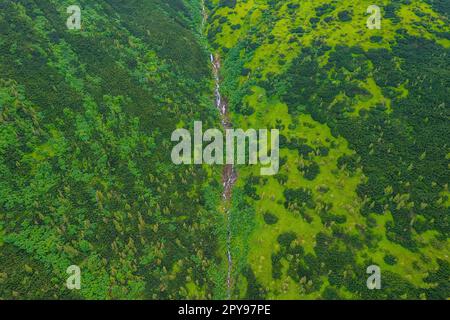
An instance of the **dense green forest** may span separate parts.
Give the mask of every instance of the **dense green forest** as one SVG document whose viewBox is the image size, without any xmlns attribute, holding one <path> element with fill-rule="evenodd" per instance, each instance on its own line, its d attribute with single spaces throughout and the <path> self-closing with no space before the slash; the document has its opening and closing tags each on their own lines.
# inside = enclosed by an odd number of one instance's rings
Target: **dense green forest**
<svg viewBox="0 0 450 320">
<path fill-rule="evenodd" d="M 224 285 L 220 249 L 222 216 L 215 211 L 220 197 L 220 171 L 213 168 L 174 166 L 170 160 L 171 132 L 181 124 L 190 125 L 196 118 L 212 124 L 218 120 L 213 104 L 207 51 L 200 43 L 194 7 L 185 6 L 181 1 L 79 1 L 82 10 L 82 30 L 68 30 L 66 9 L 72 1 L 25 1 L 1 1 L 0 9 L 0 298 L 9 298 L 163 299 L 220 297 Z M 77 264 L 82 270 L 82 290 L 69 291 L 66 287 L 66 268 Z"/>
<path fill-rule="evenodd" d="M 445 0 L 380 0 L 382 29 L 367 29 L 367 8 L 375 3 L 365 0 L 101 0 L 1 0 L 0 5 L 0 299 L 227 299 L 227 246 L 232 257 L 231 299 L 450 299 L 450 193 L 448 187 L 450 179 L 450 58 L 449 2 Z M 221 128 L 221 120 L 214 104 L 214 80 L 210 64 L 210 52 L 221 58 L 220 91 L 229 105 L 231 122 L 235 128 L 280 129 L 280 171 L 276 176 L 260 176 L 258 167 L 240 165 L 229 212 L 224 212 L 222 166 L 174 165 L 171 160 L 171 133 L 178 128 L 193 128 L 194 121 L 202 121 L 204 127 Z M 372 264 L 381 267 L 382 290 L 368 290 L 366 268 Z M 81 268 L 81 290 L 68 290 L 66 269 L 73 264 Z M 82 8 L 81 30 L 67 29 L 68 7 L 75 4 Z"/>
</svg>

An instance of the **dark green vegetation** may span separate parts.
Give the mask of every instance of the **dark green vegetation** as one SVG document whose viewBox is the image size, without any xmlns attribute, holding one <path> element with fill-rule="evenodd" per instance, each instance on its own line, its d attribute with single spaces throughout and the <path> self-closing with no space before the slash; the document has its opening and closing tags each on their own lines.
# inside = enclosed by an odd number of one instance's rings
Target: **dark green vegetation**
<svg viewBox="0 0 450 320">
<path fill-rule="evenodd" d="M 189 126 L 196 118 L 212 125 L 216 114 L 211 102 L 210 77 L 207 53 L 199 43 L 195 30 L 199 22 L 181 1 L 77 1 L 82 8 L 82 30 L 68 30 L 66 8 L 73 3 L 69 1 L 1 1 L 0 11 L 0 299 L 27 298 L 149 299 L 210 297 L 221 292 L 219 244 L 218 232 L 222 225 L 216 203 L 220 196 L 219 175 L 199 167 L 173 166 L 170 157 L 172 132 L 181 122 Z M 82 290 L 70 292 L 65 285 L 67 277 L 66 270 L 69 265 L 79 265 L 82 272 Z"/>
</svg>

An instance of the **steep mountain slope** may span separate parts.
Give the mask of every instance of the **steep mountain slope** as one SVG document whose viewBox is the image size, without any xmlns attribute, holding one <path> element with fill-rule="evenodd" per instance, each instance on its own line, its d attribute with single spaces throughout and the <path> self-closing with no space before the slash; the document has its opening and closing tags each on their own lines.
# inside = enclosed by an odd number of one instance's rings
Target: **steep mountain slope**
<svg viewBox="0 0 450 320">
<path fill-rule="evenodd" d="M 234 297 L 257 298 L 394 298 L 417 298 L 444 299 L 450 297 L 449 278 L 449 151 L 450 144 L 448 96 L 450 87 L 448 1 L 377 1 L 382 10 L 382 26 L 380 30 L 366 28 L 367 8 L 375 3 L 368 1 L 331 1 L 214 0 L 206 2 L 210 12 L 207 33 L 211 45 L 222 58 L 223 95 L 228 98 L 235 128 L 277 128 L 281 130 L 281 146 L 282 166 L 279 174 L 273 177 L 260 177 L 256 168 L 240 167 L 234 202 L 237 213 L 245 209 L 247 214 L 234 214 L 235 286 Z M 382 290 L 368 290 L 366 268 L 371 265 L 380 266 L 382 274 Z"/>
<path fill-rule="evenodd" d="M 220 172 L 193 166 L 174 166 L 170 158 L 172 131 L 183 124 L 187 126 L 197 119 L 214 124 L 218 118 L 213 107 L 208 56 L 198 40 L 198 18 L 191 13 L 195 11 L 179 0 L 119 1 L 77 1 L 82 9 L 82 30 L 68 30 L 66 9 L 73 1 L 47 0 L 21 0 L 0 2 L 0 298 L 86 298 L 90 299 L 145 298 L 206 298 L 222 290 L 223 271 L 218 269 L 221 259 L 217 234 L 223 223 L 221 215 L 214 212 L 220 193 Z M 72 265 L 80 266 L 82 274 L 81 290 L 69 291 L 66 287 L 66 269 Z"/>
<path fill-rule="evenodd" d="M 368 1 L 332 0 L 78 0 L 82 13 L 82 30 L 67 30 L 69 0 L 17 0 L 0 2 L 0 299 L 145 299 L 228 298 L 301 299 L 403 299 L 408 298 L 441 299 L 450 298 L 449 160 L 449 4 L 443 0 L 381 0 L 376 4 L 382 8 L 381 30 L 366 28 Z M 228 109 L 233 128 L 280 129 L 280 172 L 273 176 L 261 176 L 258 166 L 237 166 L 238 182 L 223 198 L 223 166 L 175 166 L 171 159 L 171 133 L 177 128 L 193 128 L 194 121 L 203 121 L 203 127 L 221 128 L 221 118 L 214 105 L 215 84 Z M 383 290 L 367 290 L 368 266 L 380 266 Z M 81 290 L 68 290 L 66 269 L 73 264 L 81 268 Z M 209 66 L 211 52 L 216 69 Z M 231 208 L 226 198 L 232 193 Z"/>
</svg>

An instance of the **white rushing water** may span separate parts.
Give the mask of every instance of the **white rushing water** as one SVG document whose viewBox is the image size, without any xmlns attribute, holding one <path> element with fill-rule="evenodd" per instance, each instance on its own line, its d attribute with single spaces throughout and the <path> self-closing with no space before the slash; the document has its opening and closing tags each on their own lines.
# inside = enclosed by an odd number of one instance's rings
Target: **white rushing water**
<svg viewBox="0 0 450 320">
<path fill-rule="evenodd" d="M 232 294 L 232 288 L 233 286 L 232 281 L 233 261 L 231 251 L 232 230 L 231 227 L 231 213 L 229 207 L 231 200 L 233 186 L 236 182 L 237 176 L 235 169 L 233 165 L 225 165 L 222 176 L 224 190 L 222 195 L 224 203 L 227 222 L 227 261 L 228 265 L 227 280 L 227 298 L 230 299 Z M 226 100 L 222 98 L 220 90 L 221 88 L 220 74 L 221 64 L 219 55 L 215 56 L 211 52 L 210 57 L 215 84 L 215 105 L 221 116 L 221 120 L 224 130 L 231 128 L 231 123 L 228 116 L 228 104 Z M 208 17 L 204 1 L 202 1 L 202 15 L 203 19 L 202 24 L 203 29 Z"/>
<path fill-rule="evenodd" d="M 226 165 L 223 171 L 222 177 L 224 190 L 222 195 L 226 206 L 227 224 L 227 257 L 228 263 L 227 286 L 227 294 L 229 299 L 231 298 L 232 284 L 232 275 L 233 263 L 231 251 L 231 241 L 232 237 L 231 226 L 231 214 L 229 209 L 227 206 L 231 200 L 232 190 L 237 178 L 236 172 L 233 165 Z M 216 107 L 221 114 L 222 124 L 225 130 L 231 128 L 231 123 L 228 119 L 228 105 L 225 99 L 222 99 L 220 91 L 220 68 L 221 66 L 219 57 L 215 57 L 211 53 L 211 61 L 215 82 L 215 95 Z"/>
</svg>

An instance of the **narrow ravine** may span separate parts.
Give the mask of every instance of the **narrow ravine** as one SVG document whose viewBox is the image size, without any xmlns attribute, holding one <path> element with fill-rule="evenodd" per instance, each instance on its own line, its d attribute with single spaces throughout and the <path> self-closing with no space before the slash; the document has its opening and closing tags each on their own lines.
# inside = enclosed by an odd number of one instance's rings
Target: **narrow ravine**
<svg viewBox="0 0 450 320">
<path fill-rule="evenodd" d="M 222 175 L 223 189 L 222 197 L 223 199 L 224 211 L 226 215 L 227 225 L 227 242 L 226 244 L 228 269 L 227 274 L 227 298 L 231 299 L 233 285 L 232 280 L 233 261 L 231 251 L 232 230 L 231 229 L 231 213 L 230 211 L 233 187 L 237 180 L 237 174 L 233 165 L 227 164 L 224 167 Z M 221 65 L 220 55 L 211 53 L 210 57 L 215 84 L 215 105 L 220 114 L 223 130 L 231 129 L 232 125 L 229 116 L 228 104 L 225 98 L 222 98 L 220 89 L 221 81 L 220 75 Z M 208 18 L 208 16 L 204 1 L 202 1 L 202 28 L 204 28 Z"/>
<path fill-rule="evenodd" d="M 228 299 L 230 299 L 233 285 L 232 282 L 232 275 L 233 263 L 231 251 L 231 241 L 232 237 L 231 226 L 231 218 L 230 207 L 233 187 L 237 179 L 237 175 L 234 166 L 229 164 L 226 164 L 223 170 L 222 176 L 223 186 L 223 197 L 225 212 L 227 220 L 227 258 L 228 262 L 227 285 L 227 293 Z M 231 122 L 229 119 L 227 99 L 223 99 L 220 92 L 220 71 L 221 65 L 219 56 L 211 54 L 211 61 L 215 83 L 215 96 L 216 106 L 221 116 L 221 122 L 224 130 L 232 128 Z"/>
</svg>

